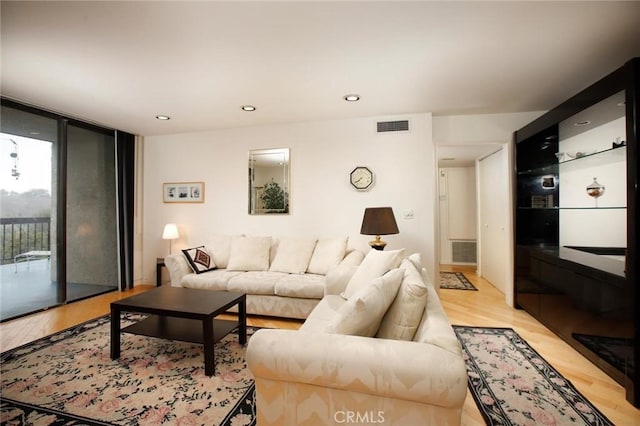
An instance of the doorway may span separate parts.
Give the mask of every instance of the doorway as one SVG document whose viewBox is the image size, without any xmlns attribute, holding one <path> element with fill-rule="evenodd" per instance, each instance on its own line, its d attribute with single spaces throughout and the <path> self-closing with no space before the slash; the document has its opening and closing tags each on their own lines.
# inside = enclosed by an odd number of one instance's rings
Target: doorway
<svg viewBox="0 0 640 426">
<path fill-rule="evenodd" d="M 508 237 L 510 234 L 508 209 L 510 205 L 509 188 L 509 157 L 508 144 L 498 143 L 478 143 L 471 145 L 442 145 L 437 147 L 439 187 L 440 220 L 440 263 L 444 265 L 472 265 L 476 267 L 479 274 L 505 294 L 507 302 L 512 298 L 508 276 L 511 260 Z M 451 218 L 443 206 L 450 208 L 449 203 L 452 194 L 466 199 L 467 206 L 463 215 L 457 215 L 454 226 L 458 241 L 450 240 L 449 231 Z M 459 254 L 454 257 L 453 248 L 455 242 L 461 247 L 473 249 L 474 261 L 470 262 L 465 254 L 458 259 Z M 457 187 L 442 187 L 443 174 L 447 175 L 448 181 L 453 176 L 453 182 L 458 181 Z M 473 190 L 468 189 L 473 185 Z"/>
</svg>

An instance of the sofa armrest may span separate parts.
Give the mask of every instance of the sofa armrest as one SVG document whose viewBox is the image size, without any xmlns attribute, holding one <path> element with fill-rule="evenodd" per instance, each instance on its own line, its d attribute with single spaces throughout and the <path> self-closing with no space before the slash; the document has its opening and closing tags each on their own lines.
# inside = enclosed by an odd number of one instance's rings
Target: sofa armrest
<svg viewBox="0 0 640 426">
<path fill-rule="evenodd" d="M 263 329 L 258 331 L 251 337 L 247 349 L 247 364 L 255 377 L 270 380 L 306 384 L 416 402 L 450 408 L 462 406 L 467 393 L 467 371 L 462 357 L 426 343 L 371 338 L 365 337 L 303 331 Z"/>
<path fill-rule="evenodd" d="M 357 269 L 357 266 L 345 265 L 341 265 L 330 269 L 325 276 L 325 290 L 324 295 L 339 295 L 344 291 L 349 281 Z"/>
<path fill-rule="evenodd" d="M 171 285 L 175 287 L 181 287 L 181 281 L 184 276 L 193 272 L 183 254 L 181 253 L 177 253 L 175 254 L 171 254 L 165 257 L 164 261 L 166 267 L 169 272 L 170 276 Z"/>
</svg>

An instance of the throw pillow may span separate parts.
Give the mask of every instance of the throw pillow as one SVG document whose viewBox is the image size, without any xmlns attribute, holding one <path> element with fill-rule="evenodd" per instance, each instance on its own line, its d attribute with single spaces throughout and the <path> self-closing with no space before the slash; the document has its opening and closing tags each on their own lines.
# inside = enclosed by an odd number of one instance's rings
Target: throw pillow
<svg viewBox="0 0 640 426">
<path fill-rule="evenodd" d="M 412 341 L 414 336 L 422 318 L 427 302 L 427 287 L 423 280 L 421 275 L 415 267 L 412 259 L 406 257 L 401 264 L 400 269 L 405 272 L 396 297 L 386 313 L 375 337 L 390 339 Z"/>
<path fill-rule="evenodd" d="M 234 238 L 230 235 L 214 235 L 205 243 L 215 263 L 218 268 L 226 268 L 228 264 L 230 253 L 232 238 Z"/>
<path fill-rule="evenodd" d="M 284 238 L 279 241 L 275 257 L 268 271 L 291 273 L 296 274 L 302 274 L 306 271 L 316 244 L 316 239 L 290 238 Z"/>
<path fill-rule="evenodd" d="M 243 271 L 265 271 L 269 269 L 269 256 L 271 244 L 271 237 L 233 237 L 232 239 L 229 260 L 227 267 L 228 270 Z"/>
<path fill-rule="evenodd" d="M 368 285 L 372 280 L 381 276 L 391 269 L 398 268 L 404 255 L 405 249 L 386 251 L 371 249 L 367 254 L 350 280 L 341 296 L 347 300 L 363 286 Z"/>
<path fill-rule="evenodd" d="M 347 247 L 347 238 L 323 239 L 319 239 L 316 244 L 306 272 L 314 274 L 326 275 L 329 269 L 339 265 L 342 260 L 344 259 Z"/>
<path fill-rule="evenodd" d="M 373 337 L 377 331 L 385 313 L 395 298 L 403 276 L 403 271 L 399 269 L 393 269 L 381 277 L 376 278 L 368 285 L 362 287 L 348 300 L 339 308 L 334 316 L 327 324 L 325 331 L 331 333 Z"/>
<path fill-rule="evenodd" d="M 216 264 L 214 263 L 209 251 L 204 246 L 194 247 L 196 248 L 183 249 L 182 251 L 190 266 L 195 273 L 198 274 L 212 270 L 216 269 Z"/>
<path fill-rule="evenodd" d="M 365 257 L 365 254 L 359 250 L 355 249 L 351 249 L 346 252 L 344 259 L 340 262 L 340 266 L 359 266 Z"/>
</svg>

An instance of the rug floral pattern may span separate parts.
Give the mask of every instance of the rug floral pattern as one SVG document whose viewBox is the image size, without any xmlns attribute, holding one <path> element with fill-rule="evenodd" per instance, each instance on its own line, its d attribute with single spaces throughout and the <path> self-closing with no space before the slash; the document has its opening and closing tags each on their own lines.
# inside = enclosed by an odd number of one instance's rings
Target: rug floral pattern
<svg viewBox="0 0 640 426">
<path fill-rule="evenodd" d="M 255 424 L 254 380 L 245 363 L 245 347 L 239 344 L 237 334 L 231 333 L 215 345 L 215 375 L 211 377 L 204 376 L 203 350 L 201 345 L 140 336 L 122 333 L 121 359 L 110 360 L 110 330 L 108 316 L 78 326 L 1 354 L 1 374 L 2 404 L 0 413 L 2 424 L 87 424 L 154 425 L 158 424 L 189 425 L 196 424 L 246 426 Z M 129 314 L 123 321 L 123 326 L 141 318 Z M 256 330 L 248 326 L 248 338 Z"/>
<path fill-rule="evenodd" d="M 613 425 L 610 421 L 549 364 L 512 329 L 454 326 L 455 331 L 463 347 L 463 354 L 467 368 L 469 388 L 488 425 Z"/>
</svg>

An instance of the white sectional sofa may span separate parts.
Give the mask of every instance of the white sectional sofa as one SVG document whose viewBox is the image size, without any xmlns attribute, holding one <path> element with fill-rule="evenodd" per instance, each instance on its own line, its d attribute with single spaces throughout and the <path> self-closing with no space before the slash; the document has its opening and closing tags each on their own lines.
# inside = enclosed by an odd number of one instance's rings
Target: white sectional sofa
<svg viewBox="0 0 640 426">
<path fill-rule="evenodd" d="M 326 294 L 327 275 L 337 266 L 357 266 L 365 256 L 360 250 L 348 249 L 348 238 L 284 238 L 218 235 L 211 238 L 204 245 L 183 250 L 165 258 L 165 264 L 169 272 L 172 286 L 201 289 L 235 291 L 247 294 L 247 313 L 299 319 L 305 319 Z"/>
<path fill-rule="evenodd" d="M 359 266 L 340 266 L 333 273 L 322 301 L 315 307 L 299 330 L 261 329 L 252 336 L 247 346 L 247 363 L 255 378 L 256 387 L 258 426 L 360 424 L 393 425 L 459 425 L 467 389 L 467 374 L 460 347 L 435 290 L 420 262 L 419 254 L 398 260 L 403 251 L 379 252 L 371 250 Z"/>
</svg>

